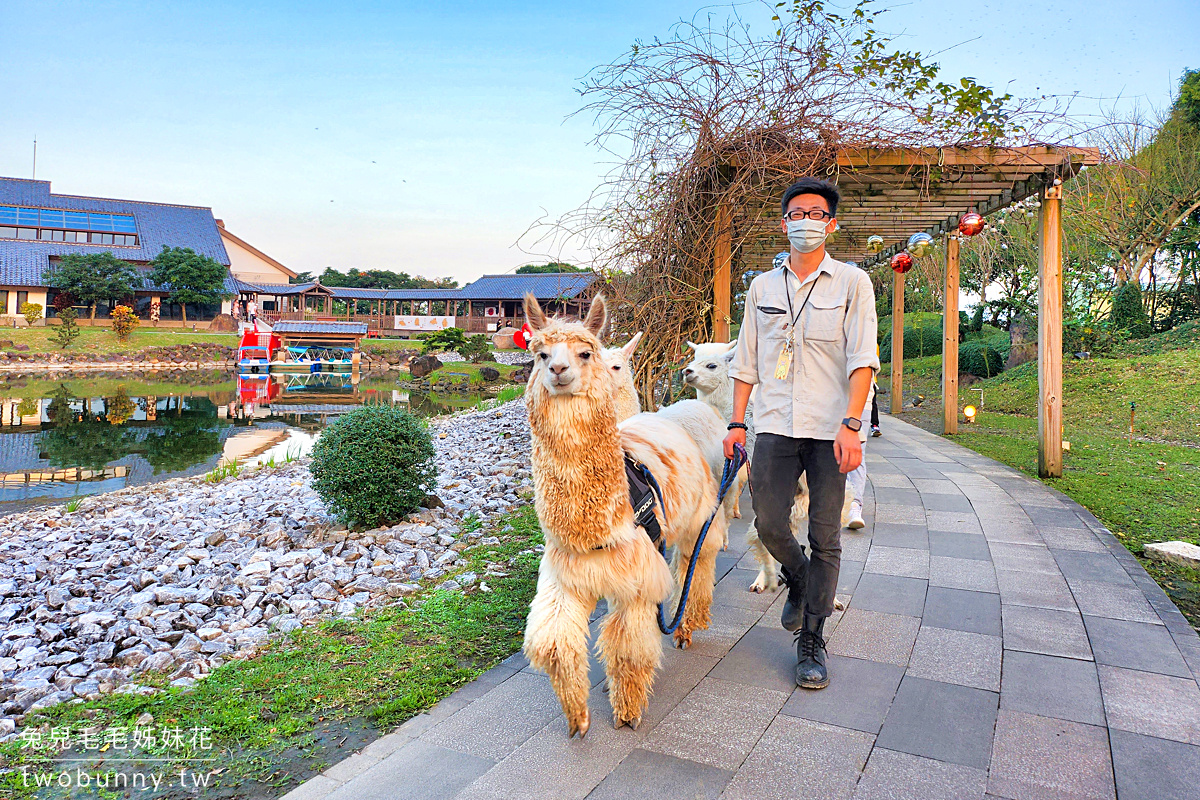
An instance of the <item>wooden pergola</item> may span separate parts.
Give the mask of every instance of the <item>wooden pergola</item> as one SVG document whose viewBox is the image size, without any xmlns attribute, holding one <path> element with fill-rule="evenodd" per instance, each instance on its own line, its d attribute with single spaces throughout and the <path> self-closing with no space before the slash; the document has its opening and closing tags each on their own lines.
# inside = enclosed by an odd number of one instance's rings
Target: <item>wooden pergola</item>
<svg viewBox="0 0 1200 800">
<path fill-rule="evenodd" d="M 1039 312 L 1038 361 L 1039 388 L 1038 469 L 1043 478 L 1062 475 L 1062 324 L 1061 207 L 1062 185 L 1082 168 L 1100 163 L 1097 149 L 1040 145 L 1008 148 L 847 149 L 839 152 L 823 176 L 837 184 L 842 195 L 837 215 L 840 231 L 827 245 L 831 256 L 869 268 L 904 250 L 911 235 L 923 231 L 934 237 L 946 236 L 945 250 L 942 390 L 944 409 L 943 433 L 958 433 L 959 244 L 958 221 L 970 210 L 986 216 L 1034 194 L 1040 198 Z M 756 204 L 747 203 L 738 214 L 730 198 L 718 205 L 713 259 L 714 285 L 713 331 L 718 342 L 729 338 L 732 261 L 736 256 L 743 270 L 768 270 L 776 253 L 789 249 L 780 227 L 778 201 L 786 185 L 763 189 Z M 891 412 L 901 411 L 903 370 L 904 275 L 893 273 Z M 866 240 L 876 234 L 886 242 L 881 253 L 869 253 Z M 744 244 L 737 254 L 733 253 L 734 232 Z"/>
</svg>

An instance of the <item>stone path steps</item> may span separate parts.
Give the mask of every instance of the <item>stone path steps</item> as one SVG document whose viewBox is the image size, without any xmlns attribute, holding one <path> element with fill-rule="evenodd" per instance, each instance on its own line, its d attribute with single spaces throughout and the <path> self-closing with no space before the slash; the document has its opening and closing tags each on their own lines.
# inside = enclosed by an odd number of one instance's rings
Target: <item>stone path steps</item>
<svg viewBox="0 0 1200 800">
<path fill-rule="evenodd" d="M 828 621 L 831 686 L 817 693 L 794 688 L 792 636 L 778 625 L 782 597 L 748 593 L 757 566 L 745 549 L 749 502 L 719 563 L 713 625 L 685 652 L 674 651 L 664 636 L 665 658 L 648 713 L 638 731 L 613 730 L 601 669 L 592 661 L 592 727 L 585 741 L 571 740 L 548 679 L 529 670 L 519 654 L 360 752 L 294 790 L 286 800 L 400 798 L 431 800 L 705 798 L 760 800 L 803 798 L 1115 798 L 1200 798 L 1200 638 L 1128 551 L 1086 510 L 1035 480 L 934 435 L 887 418 L 884 437 L 868 444 L 867 529 L 844 533 L 840 597 L 847 607 Z"/>
</svg>

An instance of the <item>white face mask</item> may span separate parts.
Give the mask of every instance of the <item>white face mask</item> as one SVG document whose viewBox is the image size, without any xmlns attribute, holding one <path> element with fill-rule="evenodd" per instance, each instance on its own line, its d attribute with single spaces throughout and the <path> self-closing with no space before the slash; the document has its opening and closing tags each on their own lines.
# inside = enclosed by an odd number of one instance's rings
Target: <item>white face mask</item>
<svg viewBox="0 0 1200 800">
<path fill-rule="evenodd" d="M 828 222 L 806 219 L 795 221 L 787 220 L 787 235 L 791 246 L 801 253 L 808 253 L 816 250 L 823 245 L 828 235 L 825 228 Z"/>
</svg>

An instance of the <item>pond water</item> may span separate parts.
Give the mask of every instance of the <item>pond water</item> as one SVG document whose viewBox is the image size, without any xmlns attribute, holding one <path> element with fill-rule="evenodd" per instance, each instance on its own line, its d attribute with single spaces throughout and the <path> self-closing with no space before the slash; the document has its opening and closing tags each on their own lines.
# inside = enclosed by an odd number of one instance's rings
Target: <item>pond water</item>
<svg viewBox="0 0 1200 800">
<path fill-rule="evenodd" d="M 202 474 L 226 463 L 251 464 L 272 458 L 277 462 L 308 453 L 321 428 L 336 417 L 362 405 L 375 403 L 402 406 L 423 417 L 443 414 L 477 405 L 484 395 L 429 394 L 406 390 L 392 380 L 374 378 L 356 384 L 349 373 L 254 376 L 240 376 L 219 372 L 126 375 L 99 372 L 51 379 L 43 375 L 8 374 L 0 377 L 0 515 L 33 506 L 184 476 Z"/>
</svg>

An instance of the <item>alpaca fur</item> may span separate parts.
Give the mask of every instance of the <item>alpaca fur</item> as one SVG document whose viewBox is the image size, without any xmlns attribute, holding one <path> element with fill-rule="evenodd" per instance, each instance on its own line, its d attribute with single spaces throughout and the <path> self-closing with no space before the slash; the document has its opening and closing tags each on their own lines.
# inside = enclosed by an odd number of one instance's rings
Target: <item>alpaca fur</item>
<svg viewBox="0 0 1200 800">
<path fill-rule="evenodd" d="M 612 372 L 616 387 L 617 421 L 621 422 L 641 412 L 640 402 L 631 365 L 631 359 L 644 334 L 639 331 L 624 346 L 604 348 L 603 357 Z"/>
<path fill-rule="evenodd" d="M 588 621 L 599 598 L 607 598 L 609 613 L 602 622 L 596 648 L 607 673 L 614 725 L 637 727 L 648 704 L 653 677 L 661 659 L 661 638 L 656 625 L 656 606 L 673 594 L 672 572 L 644 531 L 634 525 L 623 463 L 625 452 L 650 468 L 663 490 L 664 506 L 656 509 L 667 546 L 676 546 L 679 560 L 686 564 L 702 526 L 716 504 L 717 486 L 699 448 L 681 427 L 659 414 L 638 414 L 617 425 L 616 384 L 597 337 L 607 319 L 603 296 L 595 299 L 584 324 L 548 319 L 532 295 L 525 297 L 525 313 L 533 332 L 529 351 L 536 357 L 525 395 L 531 427 L 535 506 L 546 541 L 536 591 L 527 620 L 523 650 L 533 667 L 548 674 L 568 721 L 569 736 L 584 735 L 589 728 Z M 717 513 L 700 554 L 685 615 L 673 638 L 678 647 L 687 648 L 695 631 L 708 627 L 717 553 L 726 534 L 724 516 Z"/>
<path fill-rule="evenodd" d="M 708 343 L 696 344 L 689 341 L 686 345 L 694 351 L 695 358 L 683 370 L 684 381 L 695 389 L 699 399 L 718 412 L 726 424 L 732 420 L 733 406 L 733 383 L 728 372 L 737 343 Z M 749 531 L 749 546 L 760 566 L 759 572 L 749 589 L 755 592 L 773 592 L 779 589 L 779 564 L 770 554 L 757 535 L 756 528 L 752 522 Z M 789 521 L 791 531 L 802 543 L 807 539 L 808 491 L 806 478 L 803 474 L 798 482 Z M 748 405 L 745 416 L 747 453 L 753 458 L 755 435 L 752 408 Z M 842 515 L 843 525 L 847 521 L 853 496 L 852 490 L 847 486 Z M 745 480 L 744 476 L 731 492 L 735 506 Z"/>
</svg>

